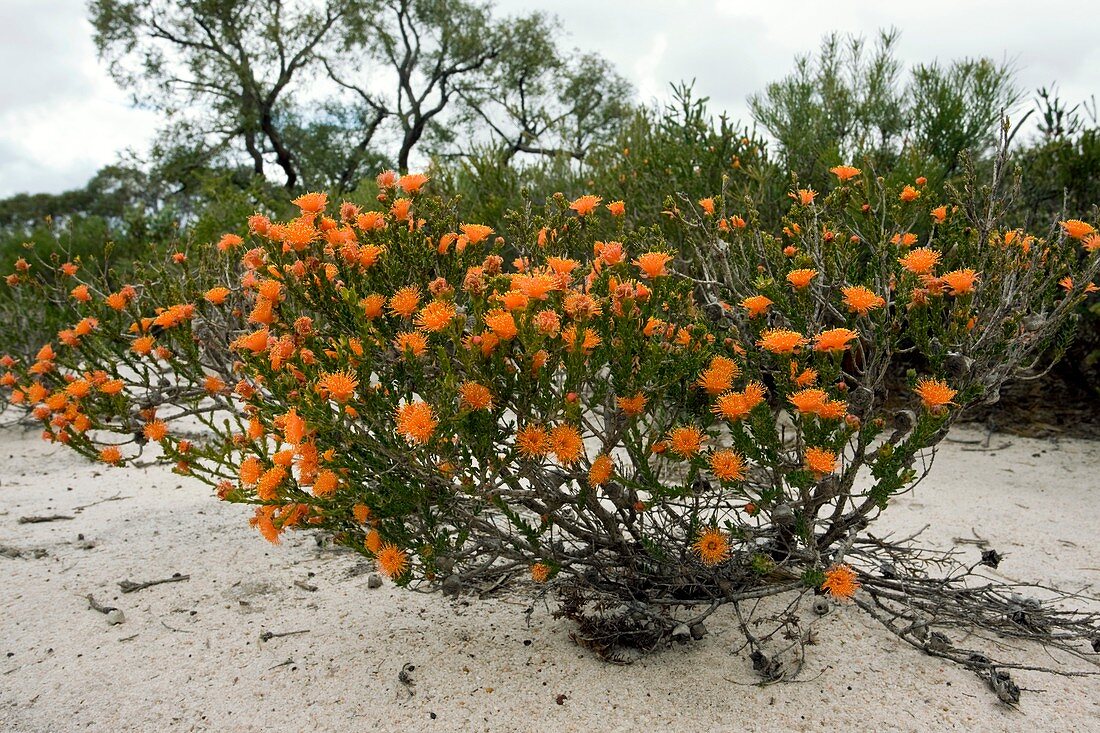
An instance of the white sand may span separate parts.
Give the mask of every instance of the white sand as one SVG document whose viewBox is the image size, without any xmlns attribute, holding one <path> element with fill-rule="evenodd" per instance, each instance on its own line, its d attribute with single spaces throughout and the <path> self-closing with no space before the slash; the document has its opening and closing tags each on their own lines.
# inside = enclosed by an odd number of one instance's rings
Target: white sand
<svg viewBox="0 0 1100 733">
<path fill-rule="evenodd" d="M 367 589 L 367 574 L 348 574 L 362 559 L 350 553 L 319 551 L 311 534 L 298 533 L 275 549 L 246 527 L 247 508 L 218 503 L 203 486 L 158 469 L 104 469 L 10 427 L 0 431 L 0 544 L 23 551 L 21 558 L 0 557 L 6 584 L 0 603 L 0 729 L 7 731 L 135 730 L 316 731 L 612 731 L 657 730 L 1100 731 L 1100 678 L 1069 679 L 1026 672 L 1014 676 L 1026 691 L 1019 711 L 1000 704 L 976 676 L 899 643 L 853 606 L 837 609 L 818 624 L 819 637 L 797 682 L 758 687 L 735 628 L 720 611 L 706 640 L 661 652 L 629 667 L 608 666 L 569 641 L 570 623 L 553 619 L 540 606 L 526 624 L 523 595 L 458 601 L 393 588 Z M 929 539 L 943 544 L 974 529 L 1007 556 L 1000 569 L 1009 578 L 1050 582 L 1075 590 L 1100 579 L 1096 526 L 1100 487 L 1100 443 L 1039 441 L 993 435 L 992 445 L 1013 444 L 997 452 L 964 451 L 959 443 L 945 446 L 928 481 L 888 511 L 877 530 L 911 530 L 932 522 Z M 178 571 L 191 579 L 121 595 L 118 581 L 162 579 Z M 84 600 L 88 593 L 125 611 L 126 623 L 113 627 Z M 70 521 L 19 525 L 22 516 L 58 513 L 75 517 Z M 414 665 L 415 694 L 410 697 L 397 675 L 406 662 Z M 261 631 L 309 633 L 259 641 Z M 77 511 L 77 507 L 118 495 L 122 498 Z M 1052 659 L 1033 649 L 1034 662 L 1050 665 Z M 295 580 L 317 586 L 315 593 L 294 586 Z M 952 437 L 973 439 L 978 433 L 959 430 Z M 95 546 L 80 546 L 79 533 Z"/>
</svg>

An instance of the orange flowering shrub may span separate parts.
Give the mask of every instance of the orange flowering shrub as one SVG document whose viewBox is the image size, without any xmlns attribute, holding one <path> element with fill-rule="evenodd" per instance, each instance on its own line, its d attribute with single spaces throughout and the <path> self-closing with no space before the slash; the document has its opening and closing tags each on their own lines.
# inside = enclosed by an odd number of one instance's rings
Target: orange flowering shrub
<svg viewBox="0 0 1100 733">
<path fill-rule="evenodd" d="M 372 212 L 313 193 L 295 199 L 300 214 L 287 222 L 252 216 L 247 240 L 236 235 L 164 263 L 166 277 L 108 292 L 76 275 L 64 283 L 78 318 L 30 360 L 4 359 L 0 391 L 43 423 L 45 435 L 110 464 L 124 464 L 155 443 L 165 459 L 216 488 L 219 498 L 253 505 L 252 525 L 272 543 L 291 528 L 312 527 L 369 556 L 397 583 L 467 582 L 480 576 L 523 570 L 537 583 L 558 582 L 585 600 L 566 606 L 578 619 L 591 598 L 637 603 L 658 638 L 678 624 L 674 610 L 802 589 L 848 598 L 869 581 L 843 557 L 861 528 L 924 475 L 922 458 L 964 406 L 994 397 L 1001 383 L 1063 333 L 1096 272 L 1100 255 L 1079 243 L 1077 224 L 1047 239 L 999 229 L 994 195 L 971 189 L 956 202 L 937 202 L 914 182 L 897 192 L 848 165 L 829 191 L 796 190 L 783 233 L 763 232 L 722 193 L 668 212 L 691 246 L 675 253 L 656 231 L 626 229 L 614 203 L 593 194 L 512 215 L 507 233 L 464 219 L 454 203 L 433 199 L 426 176 L 380 175 L 380 208 Z M 919 365 L 900 392 L 892 387 L 891 367 L 900 354 Z M 14 286 L 26 286 L 34 276 L 16 271 Z"/>
</svg>

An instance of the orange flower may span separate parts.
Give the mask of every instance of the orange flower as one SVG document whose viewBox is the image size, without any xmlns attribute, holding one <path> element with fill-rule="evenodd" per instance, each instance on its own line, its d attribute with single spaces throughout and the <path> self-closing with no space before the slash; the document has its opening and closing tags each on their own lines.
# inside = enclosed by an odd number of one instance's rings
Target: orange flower
<svg viewBox="0 0 1100 733">
<path fill-rule="evenodd" d="M 397 181 L 397 185 L 404 193 L 409 194 L 417 193 L 425 185 L 429 179 L 427 175 L 420 173 L 408 174 L 403 176 Z"/>
<path fill-rule="evenodd" d="M 257 497 L 264 501 L 269 501 L 276 498 L 278 488 L 286 478 L 287 472 L 286 468 L 277 465 L 271 467 L 262 474 L 257 484 L 256 491 Z"/>
<path fill-rule="evenodd" d="M 497 308 L 490 311 L 485 315 L 484 320 L 486 326 L 499 338 L 505 340 L 509 340 L 515 337 L 518 332 L 514 317 L 508 312 L 502 309 Z"/>
<path fill-rule="evenodd" d="M 423 444 L 430 439 L 438 424 L 430 405 L 421 401 L 408 403 L 396 409 L 396 416 L 397 432 L 412 442 Z"/>
<path fill-rule="evenodd" d="M 741 305 L 748 310 L 750 317 L 756 317 L 766 312 L 773 303 L 773 301 L 765 296 L 761 295 L 757 295 L 746 298 L 741 301 Z"/>
<path fill-rule="evenodd" d="M 559 425 L 551 430 L 549 434 L 550 452 L 553 452 L 558 462 L 564 466 L 572 465 L 583 455 L 584 447 L 583 439 L 577 429 L 569 425 Z"/>
<path fill-rule="evenodd" d="M 818 413 L 826 403 L 828 397 L 825 390 L 817 388 L 811 388 L 798 391 L 789 395 L 788 400 L 800 413 L 813 415 Z"/>
<path fill-rule="evenodd" d="M 317 384 L 317 389 L 323 396 L 341 403 L 351 399 L 358 385 L 358 379 L 349 371 L 339 371 L 335 372 L 323 372 Z"/>
<path fill-rule="evenodd" d="M 711 394 L 717 394 L 729 389 L 733 381 L 740 373 L 740 369 L 733 360 L 722 356 L 715 356 L 708 367 L 698 379 L 697 384 L 705 389 Z"/>
<path fill-rule="evenodd" d="M 737 453 L 729 450 L 719 450 L 710 455 L 710 466 L 716 477 L 723 481 L 739 481 L 744 479 L 746 475 L 746 464 L 743 457 Z"/>
<path fill-rule="evenodd" d="M 881 308 L 885 305 L 885 300 L 880 296 L 876 294 L 868 288 L 863 286 L 842 287 L 842 292 L 844 296 L 843 301 L 848 307 L 850 311 L 866 316 L 870 310 Z"/>
<path fill-rule="evenodd" d="M 836 469 L 837 463 L 837 455 L 833 452 L 825 449 L 814 447 L 806 449 L 805 458 L 805 467 L 816 475 L 821 476 L 833 473 Z"/>
<path fill-rule="evenodd" d="M 930 273 L 934 267 L 938 264 L 942 256 L 940 252 L 926 247 L 911 250 L 904 258 L 899 258 L 898 261 L 907 271 L 918 275 Z"/>
<path fill-rule="evenodd" d="M 402 317 L 411 317 L 417 310 L 421 296 L 420 289 L 414 285 L 410 285 L 400 289 L 390 298 L 389 305 L 391 312 Z"/>
<path fill-rule="evenodd" d="M 567 314 L 573 318 L 578 320 L 600 315 L 602 313 L 602 309 L 599 305 L 592 297 L 582 293 L 575 292 L 571 292 L 564 298 L 563 307 Z"/>
<path fill-rule="evenodd" d="M 1060 222 L 1060 225 L 1067 236 L 1074 239 L 1082 240 L 1086 237 L 1097 232 L 1093 226 L 1083 221 L 1075 219 Z"/>
<path fill-rule="evenodd" d="M 541 562 L 539 562 L 532 565 L 530 569 L 532 581 L 536 583 L 546 583 L 550 576 L 552 571 L 550 566 Z"/>
<path fill-rule="evenodd" d="M 87 302 L 91 300 L 91 295 L 88 286 L 82 284 L 72 289 L 70 295 L 76 300 L 80 302 Z"/>
<path fill-rule="evenodd" d="M 144 426 L 143 431 L 144 438 L 155 442 L 159 442 L 167 436 L 168 430 L 166 423 L 161 420 L 153 420 Z"/>
<path fill-rule="evenodd" d="M 509 291 L 503 295 L 498 296 L 505 310 L 523 310 L 531 301 L 531 299 L 518 291 Z"/>
<path fill-rule="evenodd" d="M 912 186 L 907 184 L 899 195 L 899 199 L 904 202 L 913 202 L 921 196 L 921 192 Z"/>
<path fill-rule="evenodd" d="M 99 457 L 102 462 L 112 465 L 116 465 L 120 463 L 122 459 L 121 450 L 115 446 L 108 446 L 101 449 L 99 453 Z"/>
<path fill-rule="evenodd" d="M 296 409 L 293 408 L 282 417 L 282 427 L 285 440 L 288 444 L 296 446 L 300 444 L 305 437 L 307 428 L 305 420 L 297 413 Z"/>
<path fill-rule="evenodd" d="M 853 597 L 860 586 L 857 580 L 857 575 L 849 566 L 842 564 L 837 564 L 825 571 L 825 579 L 820 588 L 829 593 L 832 597 L 840 599 L 848 599 Z"/>
<path fill-rule="evenodd" d="M 439 332 L 446 328 L 456 314 L 456 308 L 451 304 L 443 301 L 435 300 L 428 304 L 417 314 L 415 322 L 418 328 L 432 332 Z"/>
<path fill-rule="evenodd" d="M 626 397 L 617 397 L 617 404 L 620 410 L 629 416 L 633 417 L 639 415 L 643 411 L 648 400 L 643 393 L 640 392 L 632 396 Z"/>
<path fill-rule="evenodd" d="M 931 411 L 937 410 L 945 405 L 952 404 L 957 391 L 949 387 L 944 381 L 932 378 L 922 378 L 918 383 L 915 391 L 920 397 L 925 408 Z"/>
<path fill-rule="evenodd" d="M 131 345 L 131 350 L 138 355 L 146 355 L 150 353 L 155 343 L 155 339 L 151 336 L 144 336 L 134 339 Z"/>
<path fill-rule="evenodd" d="M 831 168 L 830 172 L 834 174 L 841 183 L 845 182 L 861 174 L 861 169 L 847 165 L 842 165 Z"/>
<path fill-rule="evenodd" d="M 373 294 L 359 300 L 359 305 L 364 311 L 367 318 L 372 320 L 382 315 L 386 301 L 385 297 L 380 294 Z"/>
<path fill-rule="evenodd" d="M 406 553 L 393 544 L 387 543 L 380 548 L 376 555 L 376 559 L 379 571 L 391 579 L 399 578 L 406 571 L 408 564 L 408 557 Z"/>
<path fill-rule="evenodd" d="M 791 271 L 787 274 L 786 278 L 789 283 L 797 289 L 806 288 L 812 280 L 819 272 L 815 269 L 799 269 Z"/>
<path fill-rule="evenodd" d="M 551 446 L 550 437 L 545 428 L 537 425 L 526 425 L 517 431 L 515 439 L 515 445 L 521 456 L 528 458 L 541 457 L 550 452 Z"/>
<path fill-rule="evenodd" d="M 204 299 L 215 305 L 221 305 L 231 292 L 228 288 L 222 287 L 214 287 L 205 292 Z"/>
<path fill-rule="evenodd" d="M 461 385 L 459 389 L 460 400 L 462 404 L 474 410 L 491 409 L 492 403 L 492 398 L 490 390 L 486 387 L 475 382 L 468 382 Z"/>
<path fill-rule="evenodd" d="M 812 386 L 817 380 L 818 376 L 818 372 L 812 368 L 808 368 L 799 373 L 799 368 L 797 363 L 792 361 L 790 364 L 790 376 L 795 385 L 801 388 Z"/>
<path fill-rule="evenodd" d="M 720 396 L 713 407 L 712 412 L 728 421 L 735 422 L 740 420 L 750 414 L 752 410 L 764 401 L 766 390 L 762 383 L 756 382 L 751 382 L 740 392 L 728 392 Z"/>
<path fill-rule="evenodd" d="M 295 219 L 288 223 L 284 230 L 284 234 L 282 238 L 284 245 L 288 246 L 296 251 L 300 251 L 310 244 L 318 236 L 318 232 L 307 219 Z"/>
<path fill-rule="evenodd" d="M 726 560 L 730 553 L 730 547 L 727 535 L 716 528 L 707 528 L 694 544 L 693 548 L 706 566 L 714 566 Z"/>
<path fill-rule="evenodd" d="M 609 241 L 607 242 L 597 242 L 594 246 L 595 253 L 603 263 L 612 266 L 619 264 L 625 259 L 625 251 L 622 243 L 615 241 Z"/>
<path fill-rule="evenodd" d="M 803 206 L 808 206 L 814 202 L 817 192 L 812 189 L 799 189 L 796 193 L 788 194 L 793 198 L 799 202 Z"/>
<path fill-rule="evenodd" d="M 858 332 L 844 328 L 835 328 L 823 332 L 814 338 L 814 351 L 833 352 L 843 351 L 849 349 L 848 342 L 858 338 Z"/>
<path fill-rule="evenodd" d="M 555 311 L 547 309 L 539 312 L 533 317 L 533 322 L 538 332 L 552 338 L 557 336 L 560 332 L 561 319 Z"/>
<path fill-rule="evenodd" d="M 74 333 L 78 336 L 82 337 L 87 335 L 98 327 L 98 319 L 91 317 L 85 317 L 74 326 Z"/>
<path fill-rule="evenodd" d="M 700 452 L 705 436 L 696 426 L 682 426 L 674 429 L 669 433 L 669 449 L 684 459 L 693 457 Z"/>
<path fill-rule="evenodd" d="M 427 339 L 422 333 L 411 331 L 398 333 L 394 339 L 393 344 L 395 348 L 400 354 L 404 355 L 410 352 L 413 357 L 420 357 L 425 353 L 428 343 Z"/>
<path fill-rule="evenodd" d="M 404 222 L 409 220 L 412 201 L 403 197 L 395 200 L 391 207 L 390 212 L 394 217 L 398 221 Z"/>
<path fill-rule="evenodd" d="M 1087 235 L 1082 241 L 1082 244 L 1085 250 L 1091 253 L 1092 252 L 1100 251 L 1100 234 L 1094 234 Z"/>
<path fill-rule="evenodd" d="M 233 345 L 234 348 L 247 350 L 254 354 L 258 354 L 264 352 L 267 348 L 268 344 L 269 332 L 265 328 L 241 336 L 234 340 Z"/>
<path fill-rule="evenodd" d="M 569 208 L 577 213 L 579 217 L 584 217 L 592 213 L 601 202 L 603 198 L 593 195 L 584 195 L 572 202 Z"/>
<path fill-rule="evenodd" d="M 318 497 L 324 497 L 329 496 L 335 493 L 339 487 L 339 480 L 335 472 L 328 469 L 324 469 L 318 473 L 312 488 L 313 494 Z"/>
<path fill-rule="evenodd" d="M 795 331 L 783 329 L 770 329 L 762 333 L 757 345 L 767 351 L 778 354 L 791 354 L 808 343 L 808 339 Z"/>
<path fill-rule="evenodd" d="M 951 289 L 954 295 L 958 295 L 972 292 L 975 285 L 979 278 L 978 274 L 972 269 L 961 269 L 952 271 L 944 274 L 940 279 L 946 283 Z"/>
<path fill-rule="evenodd" d="M 368 211 L 356 216 L 355 225 L 364 231 L 370 231 L 383 229 L 387 228 L 384 216 L 381 212 L 373 211 Z"/>
<path fill-rule="evenodd" d="M 371 529 L 366 535 L 364 544 L 366 549 L 372 553 L 376 554 L 381 550 L 383 545 L 381 536 L 376 529 Z"/>
<path fill-rule="evenodd" d="M 109 380 L 100 385 L 100 392 L 109 395 L 117 395 L 123 391 L 125 384 L 120 380 L 114 379 L 116 380 Z"/>
<path fill-rule="evenodd" d="M 589 471 L 588 481 L 589 485 L 595 487 L 605 485 L 610 479 L 613 472 L 613 463 L 609 455 L 604 454 L 599 456 L 593 461 Z"/>
<path fill-rule="evenodd" d="M 557 257 L 547 257 L 547 263 L 553 272 L 560 276 L 568 276 L 579 266 L 579 262 L 573 259 Z"/>
<path fill-rule="evenodd" d="M 633 263 L 640 269 L 645 277 L 651 279 L 666 275 L 666 265 L 673 260 L 672 256 L 666 253 L 658 252 L 649 252 L 639 256 Z"/>
<path fill-rule="evenodd" d="M 578 350 L 589 351 L 597 347 L 602 343 L 602 339 L 594 329 L 585 327 L 582 335 L 576 326 L 571 325 L 562 332 L 561 337 L 564 343 L 572 350 Z"/>
<path fill-rule="evenodd" d="M 323 193 L 311 192 L 300 196 L 291 202 L 304 213 L 309 214 L 317 214 L 325 210 L 328 202 L 327 195 Z"/>
<path fill-rule="evenodd" d="M 376 182 L 379 187 L 383 189 L 393 187 L 397 183 L 399 176 L 394 170 L 387 170 L 379 173 L 376 177 Z"/>
<path fill-rule="evenodd" d="M 702 208 L 707 215 L 713 215 L 715 211 L 715 203 L 713 198 L 708 197 L 698 201 L 699 206 Z"/>
<path fill-rule="evenodd" d="M 124 309 L 128 303 L 128 300 L 124 294 L 120 292 L 108 295 L 104 300 L 105 304 L 113 310 L 120 311 Z"/>
<path fill-rule="evenodd" d="M 944 222 L 947 216 L 947 209 L 946 205 L 942 205 L 935 208 L 930 211 L 930 215 L 935 222 L 941 224 Z"/>
<path fill-rule="evenodd" d="M 550 292 L 559 289 L 557 280 L 553 276 L 543 273 L 530 276 L 520 275 L 513 276 L 512 283 L 512 288 L 517 289 L 530 298 L 538 300 L 544 300 L 548 298 Z"/>
<path fill-rule="evenodd" d="M 479 244 L 490 236 L 495 231 L 490 227 L 478 224 L 461 224 L 460 229 L 467 238 L 469 244 L 474 245 Z"/>
<path fill-rule="evenodd" d="M 625 215 L 625 205 L 624 201 L 620 200 L 618 201 L 612 202 L 606 205 L 606 207 L 613 216 L 617 217 Z"/>
</svg>

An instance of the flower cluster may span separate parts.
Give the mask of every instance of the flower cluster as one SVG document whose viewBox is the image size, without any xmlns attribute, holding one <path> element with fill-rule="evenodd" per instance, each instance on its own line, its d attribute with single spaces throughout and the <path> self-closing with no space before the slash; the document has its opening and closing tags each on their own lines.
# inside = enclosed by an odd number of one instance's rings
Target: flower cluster
<svg viewBox="0 0 1100 733">
<path fill-rule="evenodd" d="M 589 195 L 511 216 L 506 229 L 463 220 L 456 204 L 431 196 L 427 175 L 380 174 L 378 207 L 370 209 L 311 192 L 294 199 L 297 215 L 283 222 L 257 213 L 239 233 L 163 263 L 188 274 L 113 289 L 81 276 L 79 262 L 60 267 L 75 319 L 31 359 L 0 359 L 0 391 L 44 424 L 44 435 L 112 465 L 125 463 L 153 445 L 178 469 L 212 485 L 221 499 L 253 505 L 252 525 L 272 543 L 294 527 L 313 527 L 374 558 L 382 571 L 401 584 L 525 569 L 537 583 L 561 578 L 622 597 L 708 602 L 796 582 L 846 598 L 857 591 L 856 572 L 842 563 L 842 541 L 923 476 L 921 455 L 940 440 L 961 407 L 990 397 L 1010 374 L 1061 334 L 1097 271 L 1096 234 L 1084 221 L 1066 221 L 1057 240 L 989 228 L 962 204 L 939 203 L 915 181 L 894 192 L 842 165 L 833 191 L 795 190 L 782 234 L 759 231 L 752 211 L 728 211 L 724 193 L 669 211 L 685 242 L 678 253 L 656 232 L 627 228 L 623 203 Z M 24 261 L 8 279 L 17 288 L 34 278 Z M 187 421 L 199 421 L 201 437 L 182 437 Z M 911 370 L 898 386 L 893 368 L 901 362 Z"/>
</svg>

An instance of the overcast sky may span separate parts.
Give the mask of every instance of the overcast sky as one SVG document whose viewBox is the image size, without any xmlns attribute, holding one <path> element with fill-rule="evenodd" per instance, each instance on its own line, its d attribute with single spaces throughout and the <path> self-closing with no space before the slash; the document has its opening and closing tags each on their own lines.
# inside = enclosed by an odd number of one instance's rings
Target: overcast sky
<svg viewBox="0 0 1100 733">
<path fill-rule="evenodd" d="M 1064 99 L 1073 103 L 1100 95 L 1100 11 L 1095 0 L 999 0 L 869 0 L 865 2 L 837 0 L 497 0 L 500 10 L 507 14 L 539 9 L 557 12 L 573 46 L 602 53 L 634 84 L 640 102 L 666 98 L 669 82 L 696 79 L 696 90 L 711 98 L 715 111 L 726 110 L 733 119 L 748 120 L 746 97 L 789 71 L 795 55 L 816 49 L 823 34 L 832 30 L 873 36 L 879 28 L 895 26 L 902 31 L 898 55 L 906 64 L 984 55 L 1014 63 L 1020 84 L 1029 92 L 1057 81 Z M 157 125 L 155 114 L 131 107 L 125 94 L 116 88 L 96 59 L 84 0 L 0 0 L 0 191 L 0 197 L 21 191 L 58 191 L 82 185 L 98 167 L 115 160 L 124 148 L 144 149 Z"/>
</svg>

